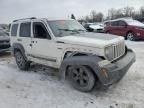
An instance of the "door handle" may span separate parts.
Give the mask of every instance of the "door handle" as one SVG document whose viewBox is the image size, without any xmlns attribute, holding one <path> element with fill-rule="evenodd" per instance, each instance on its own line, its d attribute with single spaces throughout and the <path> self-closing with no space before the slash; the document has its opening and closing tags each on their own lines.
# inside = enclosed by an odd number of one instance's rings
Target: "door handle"
<svg viewBox="0 0 144 108">
<path fill-rule="evenodd" d="M 34 41 L 30 41 L 33 43 L 34 43 Z"/>
<path fill-rule="evenodd" d="M 33 43 L 37 43 L 37 41 L 30 41 Z"/>
<path fill-rule="evenodd" d="M 32 44 L 30 44 L 28 45 L 32 47 Z"/>
<path fill-rule="evenodd" d="M 17 39 L 17 41 L 22 41 L 22 39 Z"/>
</svg>

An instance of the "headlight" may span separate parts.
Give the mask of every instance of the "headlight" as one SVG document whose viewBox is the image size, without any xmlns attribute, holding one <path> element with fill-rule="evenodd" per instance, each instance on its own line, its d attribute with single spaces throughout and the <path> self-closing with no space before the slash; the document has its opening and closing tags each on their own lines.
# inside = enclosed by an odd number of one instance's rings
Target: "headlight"
<svg viewBox="0 0 144 108">
<path fill-rule="evenodd" d="M 112 46 L 109 46 L 105 48 L 105 56 L 106 56 L 108 60 L 112 60 L 113 59 L 113 55 L 112 54 L 113 50 Z"/>
</svg>

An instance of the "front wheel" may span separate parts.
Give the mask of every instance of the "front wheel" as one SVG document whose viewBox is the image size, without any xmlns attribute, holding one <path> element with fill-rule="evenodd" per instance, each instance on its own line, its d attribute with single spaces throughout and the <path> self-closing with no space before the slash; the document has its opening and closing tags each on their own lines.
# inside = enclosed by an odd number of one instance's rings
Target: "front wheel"
<svg viewBox="0 0 144 108">
<path fill-rule="evenodd" d="M 127 40 L 134 41 L 136 40 L 135 35 L 134 33 L 130 32 L 127 34 Z"/>
<path fill-rule="evenodd" d="M 88 92 L 92 90 L 95 84 L 96 79 L 95 78 L 94 74 L 92 72 L 88 67 L 84 66 L 70 66 L 67 71 L 68 75 L 68 80 L 73 87 L 78 90 L 84 92 Z"/>
</svg>

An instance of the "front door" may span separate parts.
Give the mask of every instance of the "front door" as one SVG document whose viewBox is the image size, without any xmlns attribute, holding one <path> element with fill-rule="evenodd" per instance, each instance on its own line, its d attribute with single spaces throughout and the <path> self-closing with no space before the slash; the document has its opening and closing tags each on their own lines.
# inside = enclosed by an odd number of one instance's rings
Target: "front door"
<svg viewBox="0 0 144 108">
<path fill-rule="evenodd" d="M 118 25 L 118 29 L 119 35 L 124 36 L 125 36 L 128 30 L 127 25 L 124 21 L 119 21 Z"/>
<path fill-rule="evenodd" d="M 46 27 L 43 22 L 33 22 L 33 31 L 32 46 L 32 53 L 31 57 L 33 57 L 33 60 L 38 63 L 54 67 L 57 67 L 57 61 L 56 46 L 55 41 L 52 40 L 47 28 Z"/>
<path fill-rule="evenodd" d="M 111 33 L 115 35 L 118 35 L 119 34 L 118 31 L 118 21 L 115 21 L 111 23 L 111 27 L 110 32 Z"/>
</svg>

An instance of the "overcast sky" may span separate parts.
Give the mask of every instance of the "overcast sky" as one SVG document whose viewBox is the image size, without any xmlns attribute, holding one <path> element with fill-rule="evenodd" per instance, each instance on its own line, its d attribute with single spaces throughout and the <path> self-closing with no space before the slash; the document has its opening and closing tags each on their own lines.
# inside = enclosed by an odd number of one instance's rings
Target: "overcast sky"
<svg viewBox="0 0 144 108">
<path fill-rule="evenodd" d="M 127 6 L 132 6 L 136 9 L 138 9 L 143 5 L 144 7 L 144 0 L 0 0 L 0 23 L 10 23 L 11 21 L 15 19 L 31 17 L 31 16 L 38 17 L 63 18 L 68 18 L 72 12 L 76 17 L 80 18 L 78 17 L 84 16 L 89 14 L 91 10 L 96 10 L 98 13 L 99 11 L 103 12 L 106 16 L 108 9 L 113 8 L 121 8 Z"/>
</svg>

